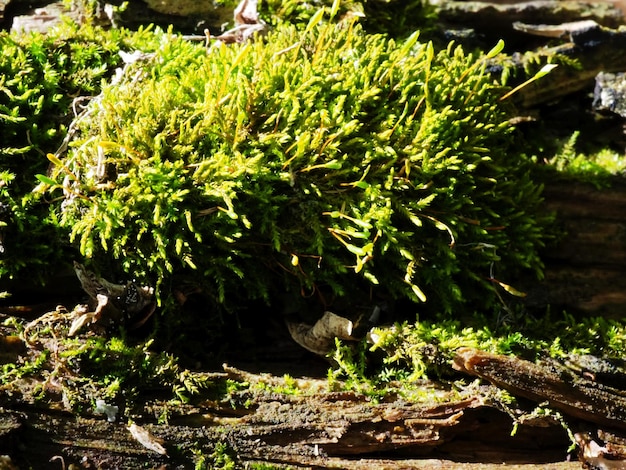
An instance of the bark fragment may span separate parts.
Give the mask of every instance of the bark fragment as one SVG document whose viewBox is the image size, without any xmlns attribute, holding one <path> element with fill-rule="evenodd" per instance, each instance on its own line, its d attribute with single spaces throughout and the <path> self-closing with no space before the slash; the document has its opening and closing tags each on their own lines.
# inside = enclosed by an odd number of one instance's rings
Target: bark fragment
<svg viewBox="0 0 626 470">
<path fill-rule="evenodd" d="M 483 378 L 495 385 L 509 391 L 514 394 L 538 402 L 548 402 L 550 406 L 576 418 L 603 426 L 608 426 L 622 431 L 626 431 L 626 392 L 575 376 L 562 369 L 541 366 L 515 357 L 493 354 L 470 348 L 460 348 L 454 360 L 454 367 L 460 371 Z"/>
</svg>

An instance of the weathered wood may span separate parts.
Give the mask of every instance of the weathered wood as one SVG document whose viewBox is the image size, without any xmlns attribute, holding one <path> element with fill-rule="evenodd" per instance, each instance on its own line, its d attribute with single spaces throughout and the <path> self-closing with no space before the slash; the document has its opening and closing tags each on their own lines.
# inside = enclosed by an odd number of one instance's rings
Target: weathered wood
<svg viewBox="0 0 626 470">
<path fill-rule="evenodd" d="M 30 31 L 44 32 L 48 31 L 52 27 L 60 25 L 62 21 L 60 17 L 64 16 L 73 17 L 76 21 L 79 17 L 79 12 L 71 12 L 63 2 L 55 2 L 40 8 L 34 8 L 19 15 L 13 16 L 11 28 L 12 32 L 32 32 Z"/>
<path fill-rule="evenodd" d="M 486 404 L 482 392 L 472 397 L 439 405 L 407 403 L 398 398 L 388 403 L 375 403 L 360 394 L 325 392 L 326 381 L 301 378 L 297 386 L 308 394 L 296 397 L 274 393 L 235 396 L 234 404 L 207 401 L 177 408 L 167 423 L 158 423 L 154 416 L 167 405 L 147 402 L 145 414 L 122 417 L 112 424 L 86 410 L 77 414 L 64 411 L 61 403 L 36 403 L 0 392 L 0 451 L 22 467 L 45 468 L 58 463 L 50 460 L 60 456 L 66 466 L 72 464 L 105 468 L 136 468 L 140 467 L 191 468 L 198 452 L 209 457 L 219 442 L 227 444 L 242 462 L 268 462 L 289 467 L 365 469 L 426 468 L 472 468 L 454 462 L 541 462 L 522 468 L 579 468 L 579 463 L 564 463 L 567 436 L 558 423 L 543 421 L 539 426 L 521 425 L 516 435 L 511 437 L 512 417 Z M 626 184 L 617 181 L 611 189 L 596 190 L 592 185 L 553 182 L 545 189 L 547 207 L 556 211 L 567 234 L 557 247 L 546 251 L 546 281 L 529 289 L 528 302 L 540 307 L 549 304 L 596 314 L 623 315 L 626 298 Z M 473 360 L 466 356 L 462 366 L 513 392 L 537 401 L 551 400 L 552 405 L 579 419 L 624 430 L 624 398 L 618 391 L 586 382 L 563 383 L 562 377 L 544 368 L 512 358 L 502 359 L 473 353 Z M 624 33 L 599 30 L 603 36 L 599 46 L 587 45 L 594 36 L 575 36 L 558 50 L 581 60 L 583 70 L 557 69 L 549 77 L 521 92 L 524 106 L 533 106 L 589 86 L 598 71 L 626 69 Z M 487 28 L 506 23 L 509 29 L 514 21 L 532 22 L 540 16 L 543 22 L 561 22 L 581 19 L 581 14 L 561 14 L 554 20 L 535 9 L 537 5 L 568 6 L 574 2 L 533 2 L 530 16 L 512 14 L 519 6 L 499 8 L 489 5 L 473 18 L 483 17 Z M 132 437 L 125 421 L 130 417 L 155 436 L 163 439 L 167 457 L 144 447 Z M 281 378 L 254 374 L 226 367 L 224 376 L 276 388 L 281 387 Z M 8 337 L 0 341 L 0 362 L 24 353 L 21 344 Z M 615 27 L 610 6 L 605 20 L 600 6 L 592 17 L 602 24 Z M 491 11 L 508 11 L 506 21 L 490 18 Z M 616 450 L 620 436 L 603 436 Z M 375 452 L 380 458 L 362 458 Z M 131 20 L 146 21 L 145 15 Z M 517 374 L 515 385 L 508 383 Z"/>
<path fill-rule="evenodd" d="M 253 397 L 246 395 L 249 407 L 233 409 L 230 403 L 205 402 L 194 406 L 179 406 L 167 424 L 158 424 L 148 415 L 136 418 L 144 430 L 161 439 L 168 455 L 162 455 L 136 442 L 125 422 L 109 422 L 105 419 L 84 413 L 78 415 L 41 406 L 22 404 L 17 411 L 0 410 L 0 454 L 9 455 L 14 464 L 43 468 L 55 456 L 61 457 L 67 465 L 80 462 L 100 468 L 137 468 L 142 465 L 191 468 L 198 453 L 210 457 L 217 443 L 224 443 L 237 455 L 241 463 L 258 461 L 317 468 L 459 468 L 448 460 L 492 462 L 555 462 L 562 460 L 567 438 L 558 425 L 547 421 L 540 427 L 522 427 L 516 436 L 510 437 L 512 423 L 509 416 L 484 404 L 480 396 L 439 404 L 411 404 L 398 400 L 388 403 L 373 403 L 362 395 L 339 393 L 317 393 L 313 395 L 291 396 L 272 393 L 258 393 Z M 363 456 L 372 453 L 382 456 L 384 460 L 346 460 L 350 456 Z M 390 461 L 384 456 L 413 460 Z"/>
<path fill-rule="evenodd" d="M 553 57 L 557 54 L 565 56 L 578 63 L 580 67 L 575 68 L 563 65 L 554 70 L 540 81 L 525 86 L 514 98 L 519 105 L 525 108 L 534 107 L 586 89 L 593 90 L 595 76 L 602 72 L 620 72 L 626 70 L 626 58 L 623 52 L 626 46 L 626 30 L 618 28 L 626 22 L 623 11 L 611 2 L 540 1 L 503 3 L 491 2 L 465 2 L 459 1 L 443 2 L 438 6 L 440 19 L 451 29 L 472 30 L 474 41 L 484 37 L 483 47 L 489 47 L 499 39 L 503 39 L 510 53 L 533 49 L 537 54 L 528 60 L 535 61 L 538 56 Z M 513 53 L 512 58 L 520 63 L 516 65 L 523 71 L 526 67 L 524 55 Z M 545 48 L 549 39 L 553 40 L 561 37 L 562 44 Z M 463 41 L 463 33 L 457 40 Z"/>
<path fill-rule="evenodd" d="M 598 188 L 590 183 L 578 183 L 570 181 L 553 181 L 546 185 L 544 192 L 546 209 L 555 213 L 560 228 L 564 233 L 561 239 L 543 253 L 545 267 L 545 279 L 539 283 L 533 282 L 523 287 L 528 294 L 526 301 L 529 306 L 543 308 L 547 306 L 609 317 L 623 317 L 626 301 L 626 180 L 616 177 L 609 187 Z"/>
<path fill-rule="evenodd" d="M 593 109 L 602 112 L 612 112 L 626 119 L 626 74 L 622 73 L 609 73 L 601 72 L 596 77 L 596 84 L 594 94 Z"/>
<path fill-rule="evenodd" d="M 301 377 L 289 378 L 268 374 L 255 374 L 224 364 L 224 372 L 203 374 L 217 390 L 225 390 L 229 380 L 247 384 L 242 391 L 233 391 L 216 401 L 215 391 L 197 395 L 192 403 L 170 405 L 171 392 L 151 388 L 149 396 L 134 397 L 131 411 L 118 402 L 119 411 L 107 414 L 103 406 L 90 407 L 88 398 L 82 408 L 70 410 L 63 383 L 69 391 L 80 372 L 62 361 L 64 350 L 56 339 L 66 330 L 59 326 L 70 321 L 71 313 L 58 308 L 33 322 L 50 333 L 34 338 L 27 325 L 17 337 L 13 323 L 0 322 L 0 358 L 8 362 L 33 361 L 43 349 L 54 351 L 54 358 L 36 374 L 14 380 L 0 387 L 0 455 L 7 455 L 18 467 L 47 468 L 51 458 L 62 458 L 66 466 L 73 464 L 90 465 L 96 468 L 136 468 L 140 466 L 192 468 L 201 454 L 210 459 L 218 444 L 224 444 L 240 463 L 260 461 L 286 466 L 352 468 L 431 468 L 436 463 L 441 468 L 447 468 L 449 460 L 472 462 L 510 462 L 541 463 L 563 461 L 568 442 L 564 429 L 550 419 L 521 426 L 516 436 L 509 435 L 514 423 L 509 415 L 493 407 L 487 397 L 495 395 L 495 390 L 487 386 L 462 396 L 457 390 L 424 381 L 418 403 L 392 396 L 380 403 L 356 392 L 332 392 L 326 379 Z M 136 439 L 130 431 L 129 420 L 159 440 L 159 447 L 150 440 L 147 447 Z M 400 459 L 396 462 L 361 461 L 363 457 L 374 453 L 380 457 Z M 156 417 L 166 415 L 168 422 L 159 422 Z M 298 390 L 296 396 L 281 390 Z"/>
<path fill-rule="evenodd" d="M 622 11 L 611 2 L 590 2 L 543 0 L 502 3 L 495 2 L 466 1 L 444 1 L 439 6 L 439 15 L 440 19 L 453 25 L 461 25 L 465 28 L 474 28 L 480 31 L 505 32 L 511 32 L 513 22 L 555 24 L 587 19 L 593 20 L 604 26 L 614 28 L 622 24 L 624 19 Z"/>
<path fill-rule="evenodd" d="M 454 365 L 457 370 L 483 378 L 495 385 L 509 391 L 517 396 L 528 398 L 539 403 L 547 402 L 554 408 L 562 411 L 568 415 L 586 421 L 620 430 L 626 432 L 626 392 L 566 373 L 565 369 L 541 366 L 515 357 L 493 354 L 469 348 L 460 348 L 454 360 Z"/>
<path fill-rule="evenodd" d="M 593 91 L 596 76 L 602 72 L 620 72 L 626 70 L 626 57 L 623 53 L 626 47 L 626 29 L 614 30 L 608 29 L 598 26 L 594 28 L 587 28 L 570 34 L 570 41 L 558 46 L 538 51 L 547 57 L 556 54 L 561 54 L 577 62 L 578 67 L 562 66 L 558 67 L 540 81 L 532 83 L 523 88 L 516 99 L 520 106 L 528 108 L 559 99 L 585 89 Z"/>
<path fill-rule="evenodd" d="M 266 374 L 255 374 L 224 365 L 224 372 L 206 374 L 218 390 L 225 390 L 228 380 L 249 384 L 244 390 L 231 393 L 218 401 L 198 395 L 191 404 L 168 404 L 169 394 L 151 389 L 150 396 L 134 397 L 132 412 L 121 406 L 118 413 L 102 414 L 102 407 L 69 410 L 61 384 L 69 385 L 77 376 L 57 361 L 44 367 L 58 369 L 57 374 L 44 370 L 27 378 L 18 378 L 0 388 L 0 455 L 7 455 L 18 467 L 47 468 L 51 459 L 62 458 L 66 466 L 73 464 L 90 465 L 96 468 L 193 467 L 201 454 L 209 460 L 219 444 L 225 445 L 241 463 L 260 461 L 281 465 L 310 467 L 371 468 L 431 468 L 434 462 L 446 469 L 448 460 L 487 462 L 498 461 L 534 463 L 563 461 L 568 442 L 564 430 L 550 419 L 523 425 L 515 436 L 509 435 L 514 423 L 509 415 L 491 406 L 488 397 L 496 394 L 489 386 L 473 391 L 465 397 L 455 390 L 424 381 L 421 401 L 410 403 L 397 396 L 380 403 L 356 392 L 331 392 L 327 380 L 305 378 L 289 379 Z M 52 349 L 57 344 L 56 354 L 63 354 L 55 340 L 58 330 L 51 336 L 49 345 L 43 337 L 36 343 L 29 340 L 30 334 L 24 330 L 22 344 L 8 337 L 1 344 L 10 362 L 19 361 L 18 356 L 37 355 L 42 348 Z M 395 463 L 362 462 L 361 458 L 373 453 L 381 457 L 401 459 Z M 137 441 L 136 425 L 154 438 Z M 67 314 L 53 312 L 50 321 L 65 321 Z M 12 334 L 11 325 L 2 325 L 0 332 L 6 335 Z M 280 391 L 297 388 L 297 396 Z M 155 417 L 168 415 L 167 422 L 159 422 Z M 346 459 L 359 459 L 352 464 Z M 427 459 L 423 464 L 414 459 Z M 403 459 L 413 459 L 410 465 Z"/>
<path fill-rule="evenodd" d="M 551 407 L 563 412 L 567 421 L 572 422 L 572 418 L 602 426 L 595 432 L 577 432 L 575 436 L 579 449 L 579 457 L 585 468 L 620 469 L 626 468 L 626 439 L 623 434 L 626 430 L 626 391 L 622 388 L 615 388 L 594 379 L 599 377 L 582 369 L 579 376 L 567 367 L 552 361 L 545 364 L 537 364 L 514 357 L 494 354 L 470 348 L 462 348 L 457 351 L 454 361 L 454 366 L 457 370 L 480 377 L 518 397 L 527 398 L 538 403 L 547 403 Z M 596 358 L 604 379 L 612 379 L 611 374 L 605 369 L 614 367 L 601 358 L 583 357 L 591 364 Z M 624 371 L 619 366 L 615 371 L 619 383 L 623 383 Z M 590 429 L 583 424 L 583 429 Z"/>
</svg>

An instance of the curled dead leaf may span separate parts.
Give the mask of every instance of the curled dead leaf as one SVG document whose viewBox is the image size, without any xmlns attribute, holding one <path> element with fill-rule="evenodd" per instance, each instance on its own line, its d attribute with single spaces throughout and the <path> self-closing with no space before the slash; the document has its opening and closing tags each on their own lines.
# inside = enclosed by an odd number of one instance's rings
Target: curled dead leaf
<svg viewBox="0 0 626 470">
<path fill-rule="evenodd" d="M 313 325 L 298 322 L 288 321 L 287 324 L 290 335 L 297 343 L 306 349 L 319 355 L 324 356 L 330 352 L 335 343 L 335 338 L 344 339 L 352 339 L 353 325 L 353 321 L 330 312 L 325 312 L 323 316 Z"/>
<path fill-rule="evenodd" d="M 167 451 L 163 446 L 163 440 L 158 438 L 153 435 L 148 431 L 142 427 L 133 423 L 127 428 L 133 437 L 135 439 L 144 447 L 157 453 L 163 455 L 167 455 Z"/>
</svg>

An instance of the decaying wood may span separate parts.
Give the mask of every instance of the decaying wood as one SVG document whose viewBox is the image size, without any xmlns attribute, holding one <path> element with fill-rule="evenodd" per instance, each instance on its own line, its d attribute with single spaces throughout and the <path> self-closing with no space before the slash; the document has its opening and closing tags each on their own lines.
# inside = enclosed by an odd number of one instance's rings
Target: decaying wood
<svg viewBox="0 0 626 470">
<path fill-rule="evenodd" d="M 454 365 L 457 370 L 484 378 L 495 385 L 509 391 L 517 396 L 528 398 L 539 403 L 547 401 L 552 407 L 578 419 L 621 430 L 626 432 L 626 392 L 567 373 L 562 368 L 545 367 L 511 356 L 497 355 L 469 348 L 463 348 L 458 351 L 454 360 Z"/>
<path fill-rule="evenodd" d="M 533 49 L 537 55 L 526 60 L 522 54 L 512 55 L 520 70 L 526 67 L 525 60 L 535 61 L 538 56 L 553 57 L 557 53 L 579 63 L 579 67 L 561 66 L 539 81 L 525 86 L 514 98 L 521 107 L 529 108 L 553 101 L 584 89 L 593 90 L 595 76 L 602 72 L 621 72 L 626 70 L 626 57 L 623 53 L 626 47 L 626 30 L 619 27 L 626 22 L 624 12 L 612 2 L 541 1 L 503 3 L 493 2 L 442 2 L 439 6 L 440 19 L 453 31 L 457 28 L 463 31 L 472 30 L 474 39 L 483 38 L 486 42 L 483 47 L 503 38 L 512 53 Z M 555 46 L 553 42 L 547 47 L 547 39 L 560 39 L 564 42 Z"/>
<path fill-rule="evenodd" d="M 587 431 L 576 433 L 575 437 L 579 450 L 579 458 L 583 463 L 585 468 L 599 468 L 607 470 L 626 468 L 626 438 L 623 434 L 626 430 L 626 389 L 609 386 L 596 380 L 597 375 L 579 370 L 584 374 L 579 376 L 558 363 L 537 364 L 514 357 L 494 354 L 470 348 L 461 348 L 457 352 L 453 365 L 457 370 L 480 377 L 518 397 L 527 398 L 538 403 L 545 403 L 564 413 L 567 420 L 578 419 L 601 426 L 593 432 Z M 624 373 L 622 367 L 615 371 L 619 383 L 623 383 Z M 605 370 L 607 365 L 603 359 L 598 358 L 600 369 Z M 590 429 L 586 424 L 576 426 Z M 612 379 L 608 372 L 606 379 Z"/>
<path fill-rule="evenodd" d="M 0 427 L 7 427 L 8 431 L 3 433 L 0 440 L 0 452 L 15 456 L 19 447 L 26 445 L 19 457 L 12 458 L 13 464 L 30 462 L 34 468 L 61 468 L 61 466 L 52 467 L 54 460 L 63 460 L 66 469 L 71 464 L 80 465 L 84 468 L 113 468 L 122 469 L 145 468 L 193 468 L 193 450 L 208 456 L 214 451 L 216 442 L 226 442 L 238 452 L 242 466 L 248 463 L 270 463 L 277 468 L 335 468 L 360 470 L 429 469 L 476 469 L 484 470 L 501 468 L 501 461 L 490 467 L 487 460 L 481 465 L 461 464 L 440 456 L 430 456 L 420 459 L 408 457 L 401 460 L 388 456 L 353 458 L 329 455 L 319 446 L 312 444 L 281 445 L 277 443 L 267 443 L 268 436 L 255 434 L 247 436 L 245 431 L 251 427 L 243 426 L 241 432 L 231 426 L 216 425 L 191 427 L 176 424 L 164 425 L 148 424 L 144 426 L 150 433 L 163 439 L 169 455 L 165 456 L 149 450 L 134 440 L 124 425 L 107 423 L 97 419 L 44 414 L 40 412 L 25 412 L 17 414 L 0 413 Z M 580 463 L 555 462 L 548 465 L 550 469 L 571 470 L 580 468 Z M 288 442 L 291 429 L 283 429 L 275 436 L 278 441 Z M 523 465 L 524 469 L 546 469 L 546 463 Z M 537 448 L 527 447 L 524 452 L 532 458 L 534 452 L 542 453 Z M 505 430 L 495 428 L 495 432 L 509 433 Z M 506 468 L 523 468 L 512 465 Z"/>
<path fill-rule="evenodd" d="M 7 336 L 0 344 L 9 363 L 37 358 L 43 349 L 54 352 L 50 362 L 38 374 L 16 379 L 0 388 L 0 455 L 6 454 L 19 467 L 47 468 L 51 458 L 62 458 L 66 465 L 78 464 L 101 468 L 175 467 L 192 468 L 199 455 L 210 456 L 218 443 L 224 444 L 242 463 L 260 461 L 292 466 L 350 468 L 433 468 L 434 464 L 447 469 L 446 460 L 493 462 L 560 462 L 569 443 L 566 434 L 559 424 L 548 418 L 523 423 L 515 436 L 510 436 L 513 426 L 511 416 L 493 405 L 492 397 L 498 395 L 493 387 L 473 387 L 465 391 L 424 381 L 416 393 L 421 399 L 408 401 L 392 395 L 380 403 L 361 393 L 334 390 L 326 379 L 257 374 L 226 365 L 223 372 L 202 374 L 218 390 L 224 390 L 233 380 L 245 386 L 216 400 L 213 393 L 195 395 L 192 403 L 171 405 L 171 391 L 152 389 L 149 396 L 133 397 L 131 411 L 121 402 L 111 403 L 99 398 L 91 408 L 87 397 L 81 409 L 72 409 L 62 384 L 70 388 L 77 374 L 64 359 L 66 353 L 58 339 L 67 332 L 72 313 L 58 308 L 39 319 L 34 327 L 25 327 L 21 338 L 15 338 L 14 326 L 0 322 L 0 334 Z M 402 459 L 396 462 L 362 461 L 362 457 L 373 453 L 382 458 Z M 88 332 L 81 332 L 76 341 L 93 335 Z M 409 465 L 405 459 L 427 459 Z M 156 419 L 167 415 L 167 423 Z"/>
<path fill-rule="evenodd" d="M 610 187 L 597 188 L 593 184 L 555 181 L 548 183 L 544 190 L 546 209 L 555 213 L 563 235 L 561 239 L 542 254 L 546 265 L 545 278 L 541 283 L 533 282 L 522 288 L 529 294 L 525 300 L 529 306 L 544 309 L 548 305 L 574 312 L 581 312 L 608 317 L 623 317 L 626 301 L 626 202 L 626 182 L 620 178 L 612 180 Z"/>
<path fill-rule="evenodd" d="M 167 423 L 158 423 L 156 416 L 167 404 L 149 403 L 154 411 L 131 417 L 120 413 L 115 422 L 93 412 L 69 413 L 59 404 L 34 403 L 0 392 L 0 454 L 8 455 L 12 462 L 0 461 L 1 469 L 13 463 L 22 467 L 47 468 L 61 458 L 66 468 L 71 464 L 104 468 L 190 468 L 199 452 L 209 457 L 218 443 L 226 443 L 242 462 L 269 462 L 284 466 L 368 469 L 423 468 L 460 468 L 452 461 L 477 462 L 539 462 L 535 468 L 579 468 L 581 464 L 561 462 L 569 442 L 560 424 L 547 420 L 521 426 L 516 435 L 511 437 L 512 417 L 490 405 L 483 390 L 456 400 L 442 390 L 440 397 L 443 403 L 408 403 L 399 398 L 378 404 L 355 392 L 327 392 L 325 379 L 296 378 L 294 383 L 305 395 L 291 396 L 273 392 L 234 395 L 229 403 L 206 402 L 178 406 Z M 599 191 L 588 185 L 554 183 L 545 188 L 548 208 L 556 211 L 568 234 L 556 249 L 547 252 L 546 282 L 528 291 L 528 302 L 541 307 L 549 304 L 596 313 L 621 316 L 626 302 L 626 184 Z M 497 34 L 514 32 L 514 22 L 524 22 L 514 34 L 531 34 L 537 18 L 556 27 L 541 29 L 559 37 L 566 33 L 566 43 L 544 53 L 563 53 L 581 62 L 581 71 L 560 67 L 538 83 L 527 86 L 520 95 L 523 106 L 530 107 L 591 86 L 597 73 L 626 70 L 626 32 L 597 27 L 590 24 L 563 27 L 560 23 L 590 19 L 606 27 L 616 28 L 624 20 L 611 4 L 594 4 L 591 10 L 577 2 L 544 1 L 500 6 L 470 2 L 446 2 L 445 15 L 459 24 L 488 28 Z M 549 401 L 552 406 L 575 418 L 622 431 L 626 430 L 626 392 L 514 358 L 492 355 L 472 350 L 460 350 L 456 367 L 536 402 Z M 101 306 L 99 316 L 110 302 L 122 315 L 132 314 L 132 321 L 146 320 L 146 310 L 155 309 L 150 291 L 134 284 L 118 285 L 82 272 L 92 299 Z M 593 436 L 578 434 L 586 461 L 609 468 L 624 468 L 610 459 L 626 455 L 624 439 L 610 431 L 599 431 Z M 324 355 L 335 336 L 350 335 L 351 325 L 340 323 L 339 329 L 327 335 L 325 325 L 292 325 L 305 348 Z M 236 379 L 259 385 L 259 390 L 285 387 L 281 377 L 254 374 L 224 365 L 224 374 L 215 374 L 215 380 Z M 0 337 L 0 362 L 9 362 L 24 353 L 24 345 L 17 336 Z M 380 458 L 362 458 L 375 452 Z M 127 425 L 128 417 L 137 423 Z"/>
<path fill-rule="evenodd" d="M 450 1 L 441 2 L 439 6 L 439 13 L 440 19 L 453 25 L 461 25 L 466 28 L 470 27 L 479 30 L 490 30 L 500 32 L 510 31 L 514 22 L 535 23 L 540 19 L 541 23 L 552 24 L 565 23 L 584 19 L 593 20 L 603 26 L 614 28 L 622 24 L 624 19 L 622 11 L 611 2 L 590 2 L 543 0 L 532 1 L 510 2 Z"/>
<path fill-rule="evenodd" d="M 622 73 L 611 73 L 601 72 L 596 77 L 596 86 L 594 92 L 594 96 L 593 109 L 597 111 L 614 113 L 626 119 L 626 74 Z"/>
<path fill-rule="evenodd" d="M 296 397 L 260 390 L 256 393 L 238 392 L 227 402 L 206 401 L 192 405 L 179 405 L 166 424 L 156 422 L 155 415 L 164 404 L 146 403 L 154 412 L 132 417 L 136 424 L 129 426 L 120 418 L 113 422 L 87 411 L 77 415 L 40 405 L 22 403 L 18 411 L 5 395 L 0 401 L 0 453 L 9 455 L 14 463 L 39 468 L 55 456 L 62 457 L 66 465 L 80 463 L 101 468 L 143 468 L 147 465 L 190 468 L 198 452 L 208 456 L 214 451 L 216 443 L 225 443 L 244 462 L 262 461 L 291 466 L 349 468 L 408 468 L 406 459 L 395 462 L 383 458 L 426 459 L 411 461 L 410 468 L 459 468 L 445 460 L 502 462 L 501 448 L 508 448 L 508 462 L 551 462 L 563 460 L 562 452 L 567 440 L 562 428 L 548 420 L 537 427 L 521 426 L 517 436 L 510 436 L 512 424 L 510 417 L 486 404 L 478 395 L 452 400 L 455 392 L 440 392 L 441 403 L 408 403 L 400 399 L 385 403 L 376 403 L 359 394 L 339 392 L 317 392 Z M 363 460 L 361 456 L 376 452 L 383 459 Z M 232 368 L 230 374 L 245 373 Z"/>
<path fill-rule="evenodd" d="M 621 72 L 626 70 L 626 55 L 622 54 L 626 47 L 626 29 L 613 30 L 602 27 L 598 25 L 590 27 L 591 22 L 583 22 L 581 28 L 567 31 L 570 40 L 562 45 L 537 50 L 537 54 L 549 57 L 557 54 L 565 56 L 577 62 L 577 68 L 563 65 L 553 70 L 539 81 L 529 84 L 522 89 L 516 99 L 520 106 L 527 108 L 550 102 L 585 89 L 593 92 L 596 76 L 602 72 Z M 524 68 L 523 59 L 520 59 L 519 67 Z"/>
<path fill-rule="evenodd" d="M 625 460 L 626 455 L 623 437 L 615 436 L 614 434 L 599 430 L 594 437 L 591 433 L 582 432 L 575 435 L 576 442 L 579 447 L 579 458 L 583 463 L 585 468 L 608 470 L 623 470 L 626 466 Z M 602 443 L 596 442 L 601 441 Z"/>
<path fill-rule="evenodd" d="M 556 25 L 536 24 L 528 24 L 520 22 L 513 22 L 513 28 L 518 31 L 522 31 L 526 33 L 543 37 L 564 39 L 569 38 L 572 34 L 577 32 L 596 28 L 598 25 L 594 20 L 581 20 L 572 22 L 562 23 Z"/>
</svg>

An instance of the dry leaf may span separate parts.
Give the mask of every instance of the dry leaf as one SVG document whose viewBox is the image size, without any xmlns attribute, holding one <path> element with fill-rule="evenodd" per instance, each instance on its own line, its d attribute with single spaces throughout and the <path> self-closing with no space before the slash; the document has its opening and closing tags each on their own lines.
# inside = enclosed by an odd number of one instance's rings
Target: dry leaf
<svg viewBox="0 0 626 470">
<path fill-rule="evenodd" d="M 70 329 L 68 333 L 68 337 L 74 336 L 85 324 L 94 322 L 95 314 L 94 312 L 87 312 L 89 313 L 84 313 L 75 318 L 72 323 Z"/>
<path fill-rule="evenodd" d="M 133 437 L 142 445 L 146 448 L 162 455 L 167 455 L 166 449 L 162 446 L 163 440 L 155 437 L 150 432 L 134 423 L 133 423 L 127 428 Z"/>
<path fill-rule="evenodd" d="M 238 26 L 244 24 L 250 24 L 254 25 L 259 23 L 259 19 L 257 9 L 257 0 L 242 0 L 234 10 L 234 14 L 235 24 Z"/>
<path fill-rule="evenodd" d="M 330 352 L 335 343 L 335 338 L 344 339 L 352 339 L 353 322 L 348 319 L 335 314 L 331 312 L 325 312 L 323 316 L 313 326 L 302 323 L 294 322 L 287 322 L 289 332 L 293 339 L 300 345 L 310 351 L 320 355 L 324 356 Z"/>
<path fill-rule="evenodd" d="M 263 31 L 266 25 L 258 18 L 257 4 L 257 0 L 242 0 L 234 10 L 234 17 L 235 27 L 214 38 L 223 43 L 243 42 L 249 39 L 256 33 Z"/>
</svg>

